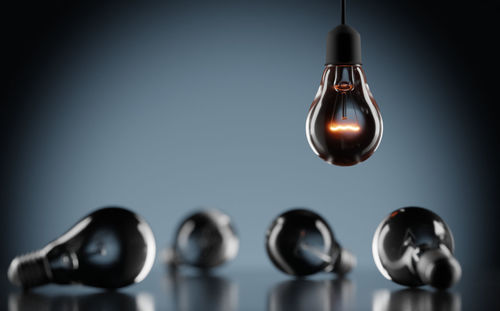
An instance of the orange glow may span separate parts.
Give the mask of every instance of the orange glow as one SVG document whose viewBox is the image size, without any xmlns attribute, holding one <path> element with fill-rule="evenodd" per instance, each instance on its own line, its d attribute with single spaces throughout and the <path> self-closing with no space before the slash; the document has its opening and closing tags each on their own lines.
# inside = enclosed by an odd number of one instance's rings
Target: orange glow
<svg viewBox="0 0 500 311">
<path fill-rule="evenodd" d="M 360 131 L 360 126 L 356 124 L 349 124 L 341 125 L 333 123 L 329 125 L 329 130 L 333 132 L 356 132 Z"/>
</svg>

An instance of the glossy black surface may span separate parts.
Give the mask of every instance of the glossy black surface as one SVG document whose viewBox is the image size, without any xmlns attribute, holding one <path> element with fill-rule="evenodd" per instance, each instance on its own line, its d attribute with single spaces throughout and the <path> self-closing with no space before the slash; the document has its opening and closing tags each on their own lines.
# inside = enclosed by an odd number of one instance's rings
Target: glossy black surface
<svg viewBox="0 0 500 311">
<path fill-rule="evenodd" d="M 300 279 L 290 280 L 279 283 L 270 290 L 268 301 L 268 311 L 281 311 L 324 310 L 348 310 L 354 307 L 354 303 L 355 287 L 352 281 L 348 279 L 341 278 L 337 279 L 313 280 Z"/>
<path fill-rule="evenodd" d="M 21 256 L 14 259 L 9 270 L 9 276 L 12 282 L 24 287 L 30 287 L 47 283 L 67 284 L 74 283 L 104 288 L 119 288 L 142 280 L 149 273 L 155 258 L 155 241 L 150 227 L 140 216 L 126 209 L 115 207 L 98 209 L 81 220 L 62 236 L 50 243 L 41 250 L 30 255 Z"/>
<path fill-rule="evenodd" d="M 322 271 L 332 271 L 341 251 L 339 244 L 335 240 L 332 230 L 325 220 L 319 215 L 311 211 L 304 209 L 292 209 L 278 216 L 269 227 L 266 237 L 266 249 L 269 257 L 275 266 L 282 271 L 288 274 L 299 276 L 303 276 L 313 274 Z"/>
<path fill-rule="evenodd" d="M 182 221 L 177 230 L 174 242 L 174 246 L 168 259 L 171 264 L 183 264 L 203 268 L 211 268 L 222 264 L 234 258 L 237 254 L 239 245 L 239 241 L 233 224 L 229 216 L 216 209 L 208 209 L 193 214 L 187 217 Z"/>
<path fill-rule="evenodd" d="M 322 274 L 303 279 L 291 279 L 279 272 L 270 265 L 258 268 L 236 268 L 229 266 L 218 270 L 212 274 L 200 273 L 199 269 L 183 268 L 177 276 L 165 271 L 164 265 L 157 265 L 144 281 L 124 289 L 119 292 L 101 291 L 80 286 L 67 287 L 52 285 L 37 289 L 36 293 L 24 294 L 17 288 L 7 285 L 5 278 L 0 284 L 2 287 L 0 309 L 11 311 L 50 311 L 73 310 L 77 311 L 120 310 L 154 311 L 165 310 L 183 311 L 192 310 L 226 311 L 247 310 L 315 310 L 356 311 L 417 310 L 432 311 L 499 310 L 500 271 L 487 271 L 479 269 L 466 269 L 475 272 L 464 275 L 464 281 L 448 291 L 436 291 L 427 289 L 407 290 L 392 282 L 385 280 L 376 269 L 356 269 L 348 278 L 340 279 L 331 274 Z"/>
<path fill-rule="evenodd" d="M 379 290 L 374 293 L 373 307 L 372 311 L 418 311 L 422 310 L 429 311 L 458 311 L 462 309 L 461 295 L 445 291 L 430 291 L 422 289 L 405 289 L 400 291 Z"/>
<path fill-rule="evenodd" d="M 444 221 L 436 214 L 426 209 L 417 207 L 405 207 L 393 212 L 381 222 L 374 235 L 372 247 L 375 263 L 382 274 L 387 278 L 399 284 L 410 286 L 419 286 L 427 283 L 439 287 L 447 287 L 453 284 L 454 280 L 439 284 L 437 280 L 426 280 L 424 274 L 427 267 L 421 267 L 425 265 L 429 267 L 434 266 L 436 271 L 433 275 L 437 276 L 440 271 L 440 278 L 447 279 L 453 277 L 447 274 L 455 272 L 447 269 L 452 268 L 445 259 L 449 257 L 453 260 L 454 241 L 451 231 Z M 437 252 L 438 256 L 432 254 Z"/>
<path fill-rule="evenodd" d="M 367 159 L 373 154 L 379 145 L 383 134 L 383 125 L 382 118 L 377 105 L 368 87 L 363 69 L 358 65 L 329 65 L 324 70 L 320 86 L 308 114 L 306 124 L 306 133 L 310 147 L 321 158 L 329 163 L 342 166 L 351 166 Z"/>
<path fill-rule="evenodd" d="M 203 310 L 210 311 L 215 311 L 224 310 L 222 311 L 238 310 L 238 284 L 228 277 L 207 273 L 186 273 L 177 269 L 169 269 L 169 274 L 166 279 L 167 287 L 172 291 L 173 297 L 173 302 L 176 310 L 193 311 L 200 310 L 200 306 L 203 306 Z"/>
<path fill-rule="evenodd" d="M 81 311 L 90 310 L 123 311 L 153 311 L 155 306 L 148 302 L 148 297 L 134 296 L 117 292 L 108 292 L 89 294 L 80 294 L 74 295 L 68 294 L 49 296 L 41 294 L 26 292 L 28 293 L 12 293 L 8 298 L 8 303 L 9 311 L 21 311 L 38 310 L 42 311 L 61 310 Z"/>
</svg>

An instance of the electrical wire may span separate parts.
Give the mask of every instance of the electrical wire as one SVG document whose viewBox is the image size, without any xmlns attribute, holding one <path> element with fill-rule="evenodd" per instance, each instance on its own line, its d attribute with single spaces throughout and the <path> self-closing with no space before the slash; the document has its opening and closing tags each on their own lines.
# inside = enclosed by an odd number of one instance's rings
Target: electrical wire
<svg viewBox="0 0 500 311">
<path fill-rule="evenodd" d="M 345 25 L 346 8 L 346 0 L 341 0 L 341 24 L 344 25 Z"/>
</svg>

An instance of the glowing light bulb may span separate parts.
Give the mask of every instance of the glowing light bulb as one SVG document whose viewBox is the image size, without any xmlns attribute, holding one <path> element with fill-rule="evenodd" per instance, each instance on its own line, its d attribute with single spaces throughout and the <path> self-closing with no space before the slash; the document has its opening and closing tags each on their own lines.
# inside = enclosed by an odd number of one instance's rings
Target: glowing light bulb
<svg viewBox="0 0 500 311">
<path fill-rule="evenodd" d="M 329 32 L 327 39 L 327 51 L 326 64 L 318 91 L 308 113 L 306 124 L 306 134 L 310 146 L 319 157 L 331 164 L 342 166 L 351 166 L 363 161 L 370 157 L 375 151 L 379 145 L 383 134 L 383 123 L 379 109 L 369 89 L 364 72 L 361 66 L 361 42 L 359 33 L 351 27 L 345 24 L 345 8 L 344 1 L 342 1 L 342 24 Z"/>
<path fill-rule="evenodd" d="M 118 288 L 142 281 L 147 276 L 154 262 L 156 246 L 151 228 L 140 216 L 126 209 L 116 207 L 100 208 L 85 217 L 59 238 L 38 251 L 14 258 L 9 267 L 8 276 L 12 284 L 28 288 L 50 283 L 63 284 L 80 284 L 103 288 Z"/>
</svg>

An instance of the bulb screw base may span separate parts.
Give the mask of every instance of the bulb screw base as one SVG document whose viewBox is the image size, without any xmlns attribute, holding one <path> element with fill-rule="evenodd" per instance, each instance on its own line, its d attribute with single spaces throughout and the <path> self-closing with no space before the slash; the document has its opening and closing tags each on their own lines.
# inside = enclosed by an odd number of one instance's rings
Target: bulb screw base
<svg viewBox="0 0 500 311">
<path fill-rule="evenodd" d="M 421 255 L 417 263 L 416 268 L 419 277 L 424 284 L 427 284 L 439 289 L 445 289 L 450 287 L 457 282 L 461 277 L 461 268 L 458 262 L 449 251 L 440 248 L 426 251 Z"/>
<path fill-rule="evenodd" d="M 17 286 L 25 288 L 25 289 L 49 283 L 50 281 L 50 271 L 48 271 L 44 252 L 40 251 L 36 251 L 27 254 L 18 256 L 13 259 L 8 270 L 8 278 L 11 283 Z"/>
<path fill-rule="evenodd" d="M 344 275 L 348 273 L 356 266 L 357 262 L 357 260 L 354 254 L 353 254 L 349 251 L 343 248 L 341 248 L 339 255 L 336 261 L 332 271 L 340 275 Z"/>
</svg>

